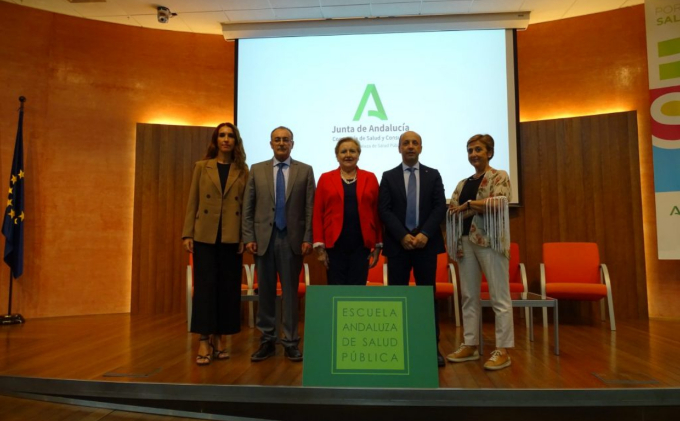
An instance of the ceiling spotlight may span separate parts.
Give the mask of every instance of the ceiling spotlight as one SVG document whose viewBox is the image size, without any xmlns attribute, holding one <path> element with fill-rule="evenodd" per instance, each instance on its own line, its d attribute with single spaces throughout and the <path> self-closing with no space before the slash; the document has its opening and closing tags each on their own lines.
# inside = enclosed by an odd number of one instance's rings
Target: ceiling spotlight
<svg viewBox="0 0 680 421">
<path fill-rule="evenodd" d="M 163 24 L 168 23 L 169 19 L 177 15 L 177 13 L 172 13 L 169 8 L 162 6 L 158 6 L 157 9 L 157 18 L 158 22 Z"/>
</svg>

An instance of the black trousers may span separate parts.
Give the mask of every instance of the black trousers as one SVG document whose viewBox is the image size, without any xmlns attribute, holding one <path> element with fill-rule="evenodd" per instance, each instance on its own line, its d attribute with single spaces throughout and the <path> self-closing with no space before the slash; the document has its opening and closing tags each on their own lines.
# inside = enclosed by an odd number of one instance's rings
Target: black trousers
<svg viewBox="0 0 680 421">
<path fill-rule="evenodd" d="M 422 249 L 410 250 L 401 250 L 397 255 L 388 257 L 388 285 L 407 286 L 409 282 L 411 270 L 413 270 L 416 286 L 431 286 L 433 294 L 436 337 L 438 342 L 440 332 L 436 299 L 434 299 L 436 275 L 437 263 L 437 255 Z"/>
<path fill-rule="evenodd" d="M 219 335 L 239 333 L 241 326 L 241 297 L 242 255 L 237 253 L 239 244 L 211 244 L 194 242 L 194 291 L 193 298 L 191 332 L 203 335 L 215 334 Z"/>
<path fill-rule="evenodd" d="M 341 250 L 334 247 L 326 250 L 329 260 L 329 268 L 327 271 L 327 281 L 328 285 L 358 285 L 356 286 L 366 285 L 368 275 L 369 267 L 368 257 L 371 251 L 363 246 L 350 251 Z"/>
</svg>

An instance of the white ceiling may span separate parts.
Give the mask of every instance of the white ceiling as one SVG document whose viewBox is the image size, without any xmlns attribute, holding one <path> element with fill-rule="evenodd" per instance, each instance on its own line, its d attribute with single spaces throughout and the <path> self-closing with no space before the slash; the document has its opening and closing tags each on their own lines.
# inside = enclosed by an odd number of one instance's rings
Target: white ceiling
<svg viewBox="0 0 680 421">
<path fill-rule="evenodd" d="M 416 15 L 459 14 L 530 11 L 530 24 L 601 12 L 641 4 L 645 0 L 160 0 L 153 2 L 142 0 L 1 0 L 8 2 L 63 14 L 114 23 L 148 28 L 209 34 L 222 34 L 221 23 L 232 22 L 367 17 L 405 16 Z M 178 15 L 165 24 L 157 22 L 156 11 L 157 6 L 165 6 Z"/>
</svg>

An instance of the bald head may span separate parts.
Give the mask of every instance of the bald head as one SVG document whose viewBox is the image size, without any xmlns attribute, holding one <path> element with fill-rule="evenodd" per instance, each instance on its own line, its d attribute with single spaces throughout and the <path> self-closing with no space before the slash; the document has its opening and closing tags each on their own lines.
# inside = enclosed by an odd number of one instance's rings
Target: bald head
<svg viewBox="0 0 680 421">
<path fill-rule="evenodd" d="M 409 131 L 402 134 L 399 139 L 399 151 L 401 154 L 403 163 L 409 166 L 415 165 L 418 161 L 419 156 L 422 151 L 422 140 L 420 135 L 413 131 Z"/>
</svg>

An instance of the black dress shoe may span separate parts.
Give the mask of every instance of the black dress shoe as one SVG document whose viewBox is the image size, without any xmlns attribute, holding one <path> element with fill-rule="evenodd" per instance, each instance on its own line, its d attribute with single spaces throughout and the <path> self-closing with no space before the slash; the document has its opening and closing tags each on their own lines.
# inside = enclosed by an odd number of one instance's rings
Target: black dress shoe
<svg viewBox="0 0 680 421">
<path fill-rule="evenodd" d="M 261 343 L 259 348 L 256 352 L 251 355 L 251 361 L 256 362 L 262 361 L 274 355 L 276 350 L 275 347 L 275 343 L 270 341 Z"/>
<path fill-rule="evenodd" d="M 304 359 L 303 358 L 302 354 L 297 345 L 291 345 L 293 346 L 289 346 L 285 347 L 285 356 L 290 360 L 296 362 L 302 361 Z"/>
<path fill-rule="evenodd" d="M 438 349 L 437 354 L 437 361 L 438 367 L 443 367 L 446 365 L 445 360 L 442 354 L 441 354 Z"/>
</svg>

